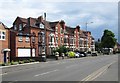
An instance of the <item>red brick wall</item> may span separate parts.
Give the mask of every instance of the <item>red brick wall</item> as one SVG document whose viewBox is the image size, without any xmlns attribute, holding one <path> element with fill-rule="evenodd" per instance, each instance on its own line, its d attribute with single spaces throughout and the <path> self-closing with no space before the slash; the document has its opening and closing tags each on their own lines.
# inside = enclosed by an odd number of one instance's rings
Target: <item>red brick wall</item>
<svg viewBox="0 0 120 83">
<path fill-rule="evenodd" d="M 19 41 L 19 36 L 16 36 L 16 40 L 15 45 L 16 43 L 16 49 L 15 47 L 16 51 L 16 57 L 18 57 L 18 48 L 30 48 L 30 41 L 28 42 L 26 42 L 26 36 L 24 36 L 22 37 L 22 41 Z"/>
<path fill-rule="evenodd" d="M 15 45 L 16 40 L 15 37 L 16 39 L 16 33 L 11 30 L 10 33 L 10 51 L 11 49 L 10 53 L 10 57 L 11 59 L 16 56 L 16 48 L 15 50 L 16 44 Z"/>
<path fill-rule="evenodd" d="M 5 31 L 5 38 L 6 36 L 5 40 L 0 40 L 0 63 L 3 63 L 4 59 L 4 54 L 2 52 L 3 49 L 9 48 L 9 30 L 4 28 L 4 26 L 0 25 L 0 31 Z"/>
<path fill-rule="evenodd" d="M 32 40 L 33 39 L 29 39 L 31 40 L 30 44 L 31 48 L 34 47 L 36 51 L 35 52 L 36 56 L 38 56 L 38 33 L 42 30 L 35 28 L 31 28 L 31 32 L 30 33 L 32 34 L 34 32 L 36 36 L 35 37 L 35 46 L 33 45 Z"/>
</svg>

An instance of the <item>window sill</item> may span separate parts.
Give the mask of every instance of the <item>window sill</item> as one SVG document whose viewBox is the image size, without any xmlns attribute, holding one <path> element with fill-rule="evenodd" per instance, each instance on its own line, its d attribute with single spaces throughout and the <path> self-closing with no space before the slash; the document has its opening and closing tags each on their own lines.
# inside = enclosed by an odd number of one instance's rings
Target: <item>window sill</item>
<svg viewBox="0 0 120 83">
<path fill-rule="evenodd" d="M 25 41 L 26 43 L 30 43 L 30 41 Z"/>
<path fill-rule="evenodd" d="M 24 42 L 20 40 L 19 40 L 18 42 Z"/>
</svg>

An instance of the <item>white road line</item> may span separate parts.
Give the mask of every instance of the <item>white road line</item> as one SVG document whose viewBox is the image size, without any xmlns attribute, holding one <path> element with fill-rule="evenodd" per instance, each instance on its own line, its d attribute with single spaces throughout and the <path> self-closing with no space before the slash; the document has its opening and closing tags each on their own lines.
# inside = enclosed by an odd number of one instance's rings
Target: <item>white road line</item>
<svg viewBox="0 0 120 83">
<path fill-rule="evenodd" d="M 98 70 L 89 75 L 80 81 L 92 81 L 98 77 L 106 71 L 110 65 L 114 64 L 116 61 L 115 61 L 111 63 L 105 66 L 104 66 Z"/>
<path fill-rule="evenodd" d="M 35 77 L 45 75 L 53 72 L 60 71 L 57 69 L 52 71 L 51 71 L 39 74 L 33 76 Z"/>
<path fill-rule="evenodd" d="M 71 66 L 67 66 L 66 69 L 69 68 L 71 68 L 78 65 L 69 65 Z"/>
</svg>

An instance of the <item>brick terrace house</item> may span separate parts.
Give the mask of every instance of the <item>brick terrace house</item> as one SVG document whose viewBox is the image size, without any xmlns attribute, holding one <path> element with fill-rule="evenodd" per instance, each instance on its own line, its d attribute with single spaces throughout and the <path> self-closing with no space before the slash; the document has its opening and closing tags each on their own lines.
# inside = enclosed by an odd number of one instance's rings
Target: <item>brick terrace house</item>
<svg viewBox="0 0 120 83">
<path fill-rule="evenodd" d="M 46 43 L 46 51 L 47 55 L 52 55 L 52 51 L 58 47 L 63 45 L 70 49 L 74 51 L 75 50 L 86 51 L 88 48 L 94 50 L 94 46 L 93 45 L 93 49 L 91 48 L 92 44 L 94 45 L 94 40 L 91 35 L 91 32 L 87 31 L 82 31 L 79 26 L 77 26 L 74 28 L 66 26 L 64 20 L 58 21 L 53 22 L 45 21 L 42 16 L 41 16 L 37 18 L 28 17 L 30 18 L 25 18 L 17 17 L 13 24 L 13 26 L 10 31 L 10 37 L 11 41 L 10 45 L 11 53 L 11 59 L 19 58 L 24 57 L 37 57 L 42 55 L 45 51 L 45 41 Z M 45 37 L 45 32 L 44 27 L 46 27 L 46 35 Z M 87 42 L 88 40 L 88 44 Z"/>
<path fill-rule="evenodd" d="M 63 38 L 60 42 L 60 40 L 63 35 L 64 34 L 60 34 L 64 32 L 59 33 L 60 31 L 60 30 L 64 29 L 64 22 L 58 22 L 60 21 L 54 22 L 52 22 L 44 21 L 41 15 L 40 17 L 36 18 L 32 18 L 30 17 L 26 19 L 26 18 L 17 17 L 13 24 L 13 26 L 10 31 L 11 38 L 10 36 L 10 38 L 12 42 L 10 43 L 11 53 L 11 59 L 19 58 L 24 57 L 37 57 L 41 55 L 45 52 L 45 40 L 46 38 L 46 42 L 47 50 L 46 48 L 47 55 L 51 55 L 52 54 L 52 50 L 61 45 L 63 45 Z M 47 34 L 45 38 L 45 36 L 44 27 L 46 27 L 46 34 Z M 44 26 L 44 25 L 46 22 L 46 26 Z"/>
<path fill-rule="evenodd" d="M 10 38 L 9 40 L 9 28 L 5 26 L 1 21 L 0 23 L 0 63 L 4 63 L 9 61 L 9 50 L 10 52 L 9 45 L 10 45 L 9 42 Z"/>
</svg>

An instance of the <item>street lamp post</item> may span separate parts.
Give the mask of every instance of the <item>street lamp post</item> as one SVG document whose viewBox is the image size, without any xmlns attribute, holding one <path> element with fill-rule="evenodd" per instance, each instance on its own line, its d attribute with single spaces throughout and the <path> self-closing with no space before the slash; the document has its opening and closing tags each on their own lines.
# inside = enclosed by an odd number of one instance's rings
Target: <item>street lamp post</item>
<svg viewBox="0 0 120 83">
<path fill-rule="evenodd" d="M 92 23 L 94 22 L 87 22 L 85 23 L 86 25 L 86 31 L 87 35 L 86 40 L 86 48 L 87 52 L 89 47 L 88 46 L 88 34 L 87 29 L 87 25 Z"/>
<path fill-rule="evenodd" d="M 46 50 L 47 46 L 46 45 L 46 13 L 44 13 L 44 47 L 45 45 L 44 50 L 44 55 L 42 55 L 42 61 L 45 62 L 46 62 L 46 53 L 47 55 Z"/>
</svg>

